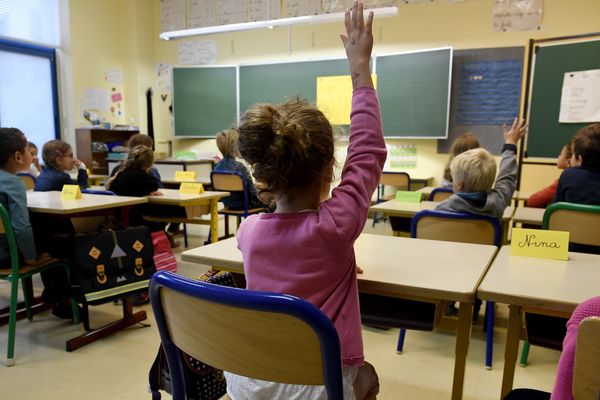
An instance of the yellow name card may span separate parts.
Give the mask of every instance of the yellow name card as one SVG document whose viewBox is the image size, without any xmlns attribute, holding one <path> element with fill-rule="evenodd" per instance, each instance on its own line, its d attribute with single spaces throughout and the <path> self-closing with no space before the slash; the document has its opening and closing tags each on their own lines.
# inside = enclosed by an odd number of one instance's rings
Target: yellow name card
<svg viewBox="0 0 600 400">
<path fill-rule="evenodd" d="M 199 194 L 204 193 L 204 189 L 202 184 L 200 183 L 183 182 L 180 186 L 179 191 L 180 193 L 185 194 Z"/>
<path fill-rule="evenodd" d="M 194 182 L 196 179 L 196 172 L 194 171 L 176 171 L 175 173 L 174 180 L 178 182 Z"/>
<path fill-rule="evenodd" d="M 74 200 L 81 199 L 82 197 L 81 189 L 80 189 L 79 185 L 63 185 L 63 188 L 61 194 L 61 199 L 66 200 Z"/>
<path fill-rule="evenodd" d="M 399 202 L 410 203 L 420 203 L 422 198 L 422 194 L 420 192 L 404 191 L 397 191 L 396 193 L 395 200 Z"/>
<path fill-rule="evenodd" d="M 512 232 L 510 255 L 533 257 L 560 260 L 568 260 L 569 232 L 546 230 L 527 229 L 513 228 Z"/>
</svg>

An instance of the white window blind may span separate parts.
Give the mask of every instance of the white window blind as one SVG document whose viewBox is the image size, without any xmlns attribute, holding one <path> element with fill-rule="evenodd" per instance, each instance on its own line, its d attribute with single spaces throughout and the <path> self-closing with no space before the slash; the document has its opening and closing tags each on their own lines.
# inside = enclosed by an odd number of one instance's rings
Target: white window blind
<svg viewBox="0 0 600 400">
<path fill-rule="evenodd" d="M 58 47 L 60 43 L 59 12 L 59 0 L 0 0 L 0 37 L 8 38 L 26 41 L 53 47 Z"/>
</svg>

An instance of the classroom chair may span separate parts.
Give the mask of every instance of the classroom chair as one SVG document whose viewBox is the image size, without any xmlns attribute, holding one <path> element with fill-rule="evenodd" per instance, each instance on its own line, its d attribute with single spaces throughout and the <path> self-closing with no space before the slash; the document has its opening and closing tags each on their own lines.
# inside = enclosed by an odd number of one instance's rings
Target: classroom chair
<svg viewBox="0 0 600 400">
<path fill-rule="evenodd" d="M 429 196 L 429 201 L 440 202 L 445 200 L 450 197 L 453 193 L 453 192 L 452 188 L 440 187 L 439 187 L 432 190 Z"/>
<path fill-rule="evenodd" d="M 410 191 L 410 175 L 405 172 L 383 172 L 380 178 L 380 181 L 377 187 L 376 199 L 376 203 L 380 203 L 395 198 L 395 194 L 397 190 L 403 190 Z M 376 212 L 373 218 L 373 226 L 380 221 L 384 220 L 382 215 L 378 216 Z M 385 194 L 385 186 L 392 186 L 394 190 L 393 194 Z"/>
<path fill-rule="evenodd" d="M 10 255 L 10 267 L 0 266 L 0 279 L 10 282 L 9 328 L 8 329 L 7 358 L 6 363 L 9 367 L 15 365 L 14 351 L 17 316 L 17 307 L 18 283 L 21 281 L 26 310 L 27 319 L 31 321 L 33 317 L 31 309 L 31 304 L 30 291 L 27 287 L 26 281 L 31 279 L 33 275 L 55 268 L 64 268 L 69 280 L 69 268 L 66 260 L 51 259 L 43 263 L 32 265 L 22 265 L 19 259 L 19 254 L 11 220 L 4 206 L 0 204 L 0 234 L 4 234 L 8 243 Z M 71 302 L 75 325 L 79 323 L 79 316 L 76 302 L 72 297 Z"/>
<path fill-rule="evenodd" d="M 501 247 L 502 230 L 500 222 L 495 218 L 465 213 L 457 213 L 429 210 L 417 212 L 411 221 L 411 237 L 416 238 L 479 244 L 486 244 Z M 486 332 L 486 356 L 485 365 L 488 370 L 492 368 L 495 303 L 487 301 L 486 306 L 484 328 Z M 397 350 L 402 351 L 405 333 L 401 329 Z"/>
<path fill-rule="evenodd" d="M 17 174 L 22 180 L 25 185 L 27 191 L 28 190 L 33 190 L 35 186 L 35 182 L 36 178 L 32 175 L 28 173 L 24 172 L 21 172 Z"/>
<path fill-rule="evenodd" d="M 598 400 L 600 397 L 600 375 L 598 372 L 600 369 L 600 317 L 588 317 L 581 322 L 578 328 L 573 377 L 573 395 L 576 400 Z M 513 389 L 503 400 L 519 400 L 523 399 L 536 400 L 550 400 L 550 393 L 532 389 Z"/>
<path fill-rule="evenodd" d="M 179 350 L 216 368 L 236 374 L 262 380 L 292 384 L 325 385 L 329 400 L 343 400 L 342 371 L 340 345 L 336 330 L 329 318 L 311 303 L 290 295 L 254 291 L 221 286 L 193 280 L 163 270 L 153 275 L 150 284 L 150 299 L 171 374 L 174 400 L 185 399 L 182 361 Z M 220 344 L 215 343 L 217 337 Z"/>
<path fill-rule="evenodd" d="M 569 245 L 570 251 L 600 254 L 600 236 L 597 232 L 600 225 L 600 206 L 578 204 L 564 202 L 552 203 L 545 211 L 542 225 L 542 229 L 565 231 L 570 232 Z M 566 329 L 565 325 L 568 319 L 529 313 L 525 312 L 525 322 L 527 337 L 522 350 L 520 361 L 522 367 L 527 366 L 530 344 L 553 349 L 561 351 Z"/>
<path fill-rule="evenodd" d="M 225 239 L 231 236 L 229 232 L 229 216 L 237 216 L 237 226 L 238 228 L 242 218 L 265 211 L 266 207 L 249 208 L 249 195 L 246 184 L 246 178 L 240 172 L 230 171 L 212 171 L 210 176 L 211 178 L 211 183 L 214 191 L 237 192 L 243 192 L 244 204 L 244 210 L 233 210 L 226 207 L 220 210 L 219 213 L 225 216 Z"/>
</svg>

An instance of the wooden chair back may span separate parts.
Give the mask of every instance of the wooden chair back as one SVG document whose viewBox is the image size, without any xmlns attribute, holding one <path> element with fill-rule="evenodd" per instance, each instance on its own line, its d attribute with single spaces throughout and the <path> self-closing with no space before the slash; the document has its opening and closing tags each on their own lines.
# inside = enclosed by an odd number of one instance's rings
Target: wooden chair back
<svg viewBox="0 0 600 400">
<path fill-rule="evenodd" d="M 19 176 L 22 180 L 27 190 L 33 190 L 35 186 L 35 179 L 32 175 L 28 174 L 19 174 Z"/>
<path fill-rule="evenodd" d="M 292 296 L 224 287 L 192 280 L 165 271 L 154 274 L 150 286 L 151 300 L 164 349 L 170 364 L 173 357 L 178 355 L 173 346 L 214 367 L 236 374 L 262 380 L 293 384 L 326 385 L 330 398 L 342 399 L 341 378 L 341 358 L 337 333 L 330 320 L 318 309 L 310 303 Z M 174 395 L 178 382 L 183 383 L 180 377 L 173 376 Z M 182 361 L 173 359 L 175 363 Z"/>
<path fill-rule="evenodd" d="M 600 317 L 588 317 L 581 322 L 578 328 L 575 362 L 573 385 L 573 392 L 575 400 L 598 400 L 600 397 Z"/>
<path fill-rule="evenodd" d="M 431 192 L 429 197 L 429 201 L 440 202 L 445 200 L 450 197 L 453 193 L 452 189 L 450 188 L 445 188 L 439 187 L 441 188 L 436 188 Z"/>
<path fill-rule="evenodd" d="M 600 206 L 586 205 L 562 202 L 558 202 L 549 206 L 544 213 L 543 228 L 553 230 L 566 231 L 570 232 L 569 242 L 593 246 L 600 246 L 600 234 L 597 233 L 600 226 Z"/>
<path fill-rule="evenodd" d="M 410 190 L 410 177 L 408 173 L 402 172 L 383 172 L 381 176 L 379 184 L 377 190 L 377 201 L 378 203 L 382 201 L 391 199 L 395 197 L 396 190 Z M 391 194 L 385 195 L 385 186 L 391 186 L 394 188 L 394 192 Z"/>
<path fill-rule="evenodd" d="M 212 184 L 215 191 L 242 191 L 245 189 L 242 177 L 236 174 L 226 174 L 218 173 L 218 171 L 214 171 L 211 175 Z"/>
<path fill-rule="evenodd" d="M 500 246 L 501 228 L 499 221 L 493 218 L 460 213 L 452 213 L 437 211 L 431 211 L 427 210 L 416 213 L 411 223 L 411 237 L 418 238 L 436 240 L 480 244 L 486 244 Z"/>
</svg>

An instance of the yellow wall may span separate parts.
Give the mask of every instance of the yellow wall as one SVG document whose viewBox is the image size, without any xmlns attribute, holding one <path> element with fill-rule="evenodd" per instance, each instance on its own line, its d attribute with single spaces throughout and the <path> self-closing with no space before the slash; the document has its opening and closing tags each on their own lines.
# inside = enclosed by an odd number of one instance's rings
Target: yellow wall
<svg viewBox="0 0 600 400">
<path fill-rule="evenodd" d="M 150 87 L 156 88 L 155 66 L 159 61 L 177 65 L 177 41 L 159 41 L 160 0 L 71 0 L 71 27 L 75 106 L 86 87 L 101 87 L 104 70 L 108 68 L 122 68 L 125 72 L 124 88 L 126 113 L 123 122 L 127 123 L 132 116 L 145 133 L 145 88 Z M 529 39 L 588 33 L 599 31 L 600 0 L 545 0 L 542 29 L 538 31 L 495 33 L 492 26 L 492 0 L 467 1 L 459 3 L 449 3 L 444 0 L 435 0 L 431 3 L 408 5 L 400 2 L 399 16 L 376 20 L 374 54 L 451 45 L 456 49 L 514 46 L 526 46 Z M 207 36 L 181 40 L 216 40 L 218 48 L 217 63 L 225 64 L 325 57 L 341 57 L 344 53 L 338 36 L 344 27 L 341 23 L 241 32 Z M 420 175 L 433 175 L 439 183 L 446 155 L 438 154 L 436 140 L 389 140 L 394 144 L 413 143 L 417 145 L 418 163 L 417 169 L 409 172 Z M 171 100 L 170 92 L 165 103 L 160 98 L 160 92 L 155 91 L 153 104 L 156 141 L 173 140 L 171 115 L 168 110 Z M 527 171 L 524 190 L 534 190 L 551 181 L 557 175 L 554 167 L 548 166 Z M 179 139 L 175 141 L 175 150 L 193 149 L 217 153 L 214 140 Z M 167 150 L 161 145 L 157 145 L 158 150 Z M 291 45 L 288 49 L 288 33 Z"/>
</svg>

